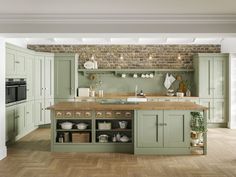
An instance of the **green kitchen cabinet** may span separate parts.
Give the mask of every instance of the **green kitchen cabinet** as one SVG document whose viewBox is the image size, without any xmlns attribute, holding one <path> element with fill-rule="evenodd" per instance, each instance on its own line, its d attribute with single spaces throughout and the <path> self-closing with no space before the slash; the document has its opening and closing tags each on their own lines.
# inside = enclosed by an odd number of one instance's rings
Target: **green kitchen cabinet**
<svg viewBox="0 0 236 177">
<path fill-rule="evenodd" d="M 16 59 L 15 74 L 18 76 L 25 77 L 26 75 L 26 66 L 25 62 L 27 54 L 20 51 L 17 51 Z"/>
<path fill-rule="evenodd" d="M 16 139 L 22 135 L 20 134 L 23 134 L 25 130 L 26 126 L 25 117 L 26 112 L 25 109 L 25 104 L 18 104 L 20 105 L 16 105 L 15 108 L 15 118 L 16 134 Z"/>
<path fill-rule="evenodd" d="M 189 147 L 190 143 L 190 111 L 164 111 L 164 147 Z"/>
<path fill-rule="evenodd" d="M 43 125 L 44 123 L 44 101 L 43 99 L 41 100 L 35 100 L 34 105 L 34 115 L 33 113 L 35 120 L 35 125 Z"/>
<path fill-rule="evenodd" d="M 47 99 L 52 99 L 54 96 L 54 57 L 52 56 L 45 56 L 44 61 L 44 98 Z"/>
<path fill-rule="evenodd" d="M 34 113 L 34 101 L 30 101 L 26 103 L 25 106 L 25 126 L 26 124 L 25 129 L 25 131 L 29 131 L 33 129 L 35 125 L 33 113 Z"/>
<path fill-rule="evenodd" d="M 199 97 L 204 98 L 225 98 L 226 96 L 226 85 L 227 75 L 226 73 L 227 69 L 226 69 L 229 56 L 227 55 L 229 54 L 199 54 L 195 56 L 194 55 L 194 59 L 195 75 L 195 85 L 197 86 L 197 90 L 196 90 Z"/>
<path fill-rule="evenodd" d="M 38 56 L 35 56 L 34 73 L 35 73 L 34 82 L 34 92 L 35 98 L 36 100 L 43 99 L 44 97 L 44 56 L 40 55 L 36 55 Z"/>
<path fill-rule="evenodd" d="M 189 149 L 190 145 L 190 121 L 191 117 L 190 115 L 190 111 L 178 110 L 163 110 L 157 111 L 148 110 L 144 111 L 136 111 L 135 122 L 135 153 L 138 154 L 188 154 L 190 153 Z"/>
<path fill-rule="evenodd" d="M 46 99 L 44 103 L 44 124 L 50 124 L 51 123 L 51 119 L 50 110 L 46 109 L 49 107 L 53 105 L 54 103 L 54 99 Z"/>
<path fill-rule="evenodd" d="M 76 95 L 76 84 L 78 81 L 76 78 L 77 70 L 76 72 L 77 66 L 77 59 L 76 61 L 77 56 L 74 54 L 55 54 L 54 67 L 54 98 L 57 99 L 67 99 L 74 98 Z"/>
<path fill-rule="evenodd" d="M 11 107 L 7 107 L 6 110 L 6 140 L 7 142 L 14 141 L 16 135 L 16 131 L 15 116 L 15 107 L 13 106 L 9 106 Z"/>
<path fill-rule="evenodd" d="M 136 119 L 137 125 L 137 139 L 136 137 L 138 147 L 147 147 L 145 148 L 154 147 L 163 147 L 163 130 L 164 126 L 160 126 L 164 123 L 163 115 L 163 111 L 138 111 L 138 118 Z"/>
<path fill-rule="evenodd" d="M 34 55 L 29 55 L 29 53 L 26 57 L 25 61 L 26 67 L 26 73 L 27 89 L 27 101 L 30 101 L 34 99 Z"/>
<path fill-rule="evenodd" d="M 226 113 L 225 108 L 226 106 L 225 99 L 200 99 L 200 104 L 204 106 L 208 107 L 207 117 L 208 123 L 215 124 L 219 123 L 222 124 L 222 123 L 225 124 L 227 122 L 226 117 Z"/>
<path fill-rule="evenodd" d="M 208 123 L 212 123 L 214 122 L 213 118 L 214 120 L 214 104 L 213 100 L 215 99 L 200 99 L 200 105 L 202 105 L 208 108 L 207 115 L 207 121 Z"/>
</svg>

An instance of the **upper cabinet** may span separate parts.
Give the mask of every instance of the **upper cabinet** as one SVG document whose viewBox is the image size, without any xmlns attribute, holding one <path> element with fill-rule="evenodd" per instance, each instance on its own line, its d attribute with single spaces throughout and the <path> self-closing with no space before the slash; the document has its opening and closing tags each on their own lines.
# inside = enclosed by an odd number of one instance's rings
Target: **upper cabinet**
<svg viewBox="0 0 236 177">
<path fill-rule="evenodd" d="M 25 78 L 26 76 L 26 58 L 28 54 L 28 51 L 27 53 L 22 51 L 17 50 L 14 46 L 7 44 L 6 47 L 6 78 L 17 78 L 15 77 L 21 78 Z"/>
<path fill-rule="evenodd" d="M 76 69 L 78 56 L 75 54 L 55 54 L 54 67 L 54 98 L 57 99 L 65 99 L 74 98 L 76 95 L 77 82 L 78 82 L 77 78 L 75 78 L 75 73 L 77 73 Z"/>
<path fill-rule="evenodd" d="M 34 69 L 34 55 L 32 55 L 28 54 L 25 59 L 26 70 L 26 74 L 27 88 L 27 101 L 30 101 L 34 99 L 34 74 L 35 76 Z"/>
<path fill-rule="evenodd" d="M 228 58 L 228 54 L 199 54 L 195 56 L 194 57 L 195 77 L 196 86 L 197 86 L 196 90 L 198 94 L 199 97 L 204 98 L 225 98 L 226 96 L 226 70 Z"/>
</svg>

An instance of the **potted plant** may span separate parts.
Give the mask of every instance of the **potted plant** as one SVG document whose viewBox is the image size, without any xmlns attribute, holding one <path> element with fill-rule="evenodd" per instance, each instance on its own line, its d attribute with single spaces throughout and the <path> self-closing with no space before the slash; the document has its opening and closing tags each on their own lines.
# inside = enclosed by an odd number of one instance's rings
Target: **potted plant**
<svg viewBox="0 0 236 177">
<path fill-rule="evenodd" d="M 201 142 L 202 141 L 203 133 L 206 132 L 206 127 L 204 123 L 204 119 L 203 115 L 199 112 L 191 112 L 191 117 L 192 115 L 191 122 L 191 129 L 193 133 L 193 134 L 197 135 L 194 137 L 192 134 L 192 137 L 195 141 L 197 138 L 198 142 Z"/>
</svg>

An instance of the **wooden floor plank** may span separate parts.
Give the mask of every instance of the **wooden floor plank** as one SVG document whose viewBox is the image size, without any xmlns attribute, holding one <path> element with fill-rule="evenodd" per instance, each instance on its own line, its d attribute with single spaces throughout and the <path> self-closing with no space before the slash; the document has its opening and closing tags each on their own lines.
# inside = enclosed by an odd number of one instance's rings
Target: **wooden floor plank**
<svg viewBox="0 0 236 177">
<path fill-rule="evenodd" d="M 209 129 L 208 134 L 208 155 L 191 155 L 177 156 L 139 155 L 116 153 L 50 153 L 50 130 L 45 128 L 34 131 L 10 147 L 8 149 L 8 157 L 0 161 L 0 177 L 236 177 L 236 130 L 232 130 L 220 128 L 216 129 Z"/>
</svg>

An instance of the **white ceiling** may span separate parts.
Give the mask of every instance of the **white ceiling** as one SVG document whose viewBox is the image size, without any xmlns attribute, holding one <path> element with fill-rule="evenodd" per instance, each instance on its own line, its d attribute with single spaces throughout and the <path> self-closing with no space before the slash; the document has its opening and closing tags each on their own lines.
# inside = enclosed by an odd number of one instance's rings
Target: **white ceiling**
<svg viewBox="0 0 236 177">
<path fill-rule="evenodd" d="M 234 0 L 175 0 L 111 0 L 48 0 L 50 1 L 44 0 L 6 0 L 0 0 L 0 13 L 14 13 L 12 14 L 20 13 L 25 14 L 29 13 L 54 14 L 58 13 L 69 14 L 94 14 L 98 13 L 105 14 L 123 13 L 132 14 L 136 13 L 141 14 L 154 14 L 152 13 L 159 14 L 236 14 L 236 1 Z"/>
<path fill-rule="evenodd" d="M 92 37 L 86 37 L 82 38 L 23 38 L 17 39 L 28 44 L 37 44 L 54 45 L 65 44 L 84 45 L 91 44 L 89 45 L 95 44 L 99 45 L 100 44 L 109 45 L 118 44 L 132 44 L 136 45 L 147 44 L 195 44 L 221 44 L 221 43 L 224 38 L 216 37 L 215 38 L 211 37 L 199 38 L 200 37 L 192 38 L 193 37 L 185 38 L 187 37 L 183 38 L 177 37 L 179 38 L 167 37 L 152 37 L 154 38 L 148 37 L 139 37 L 141 38 L 135 37 L 114 37 L 110 38 Z"/>
</svg>

